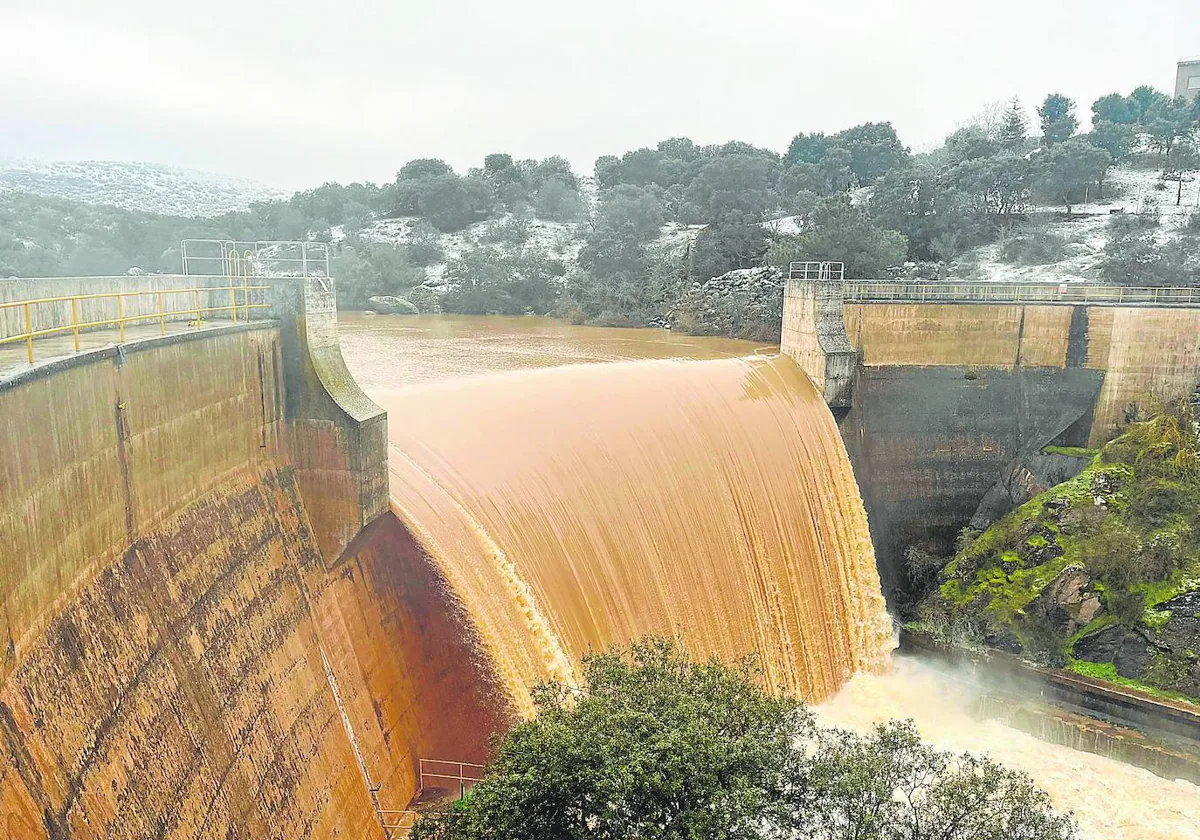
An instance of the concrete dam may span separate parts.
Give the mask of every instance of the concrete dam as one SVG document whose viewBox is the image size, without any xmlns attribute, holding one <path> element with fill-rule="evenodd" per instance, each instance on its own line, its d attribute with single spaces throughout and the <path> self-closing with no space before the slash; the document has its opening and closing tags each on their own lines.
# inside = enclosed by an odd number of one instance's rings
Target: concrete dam
<svg viewBox="0 0 1200 840">
<path fill-rule="evenodd" d="M 966 524 L 984 527 L 1011 508 L 1076 473 L 1084 461 L 1071 457 L 1069 447 L 1099 447 L 1131 420 L 1171 401 L 1194 397 L 1200 384 L 1200 294 L 1193 288 L 1135 289 L 1101 285 L 896 283 L 834 280 L 800 276 L 790 279 L 786 288 L 781 349 L 805 370 L 835 414 L 864 499 L 882 580 L 890 597 L 902 593 L 904 548 L 914 546 L 943 556 L 952 553 L 955 537 Z M 1068 452 L 1043 451 L 1054 444 Z"/>
<path fill-rule="evenodd" d="M 586 652 L 652 633 L 674 635 L 695 655 L 759 653 L 772 685 L 817 699 L 829 696 L 853 674 L 883 665 L 893 644 L 862 505 L 833 417 L 808 379 L 787 359 L 643 362 L 525 372 L 385 399 L 387 414 L 357 387 L 340 356 L 333 289 L 326 278 L 259 278 L 253 292 L 187 276 L 8 282 L 0 292 L 0 542 L 0 835 L 14 838 L 384 837 L 420 786 L 423 759 L 484 763 L 492 736 L 529 711 L 529 688 L 547 677 L 572 681 Z M 41 364 L 33 356 L 42 340 L 62 344 Z"/>
<path fill-rule="evenodd" d="M 585 653 L 649 633 L 675 635 L 694 655 L 758 653 L 770 685 L 819 701 L 887 660 L 893 641 L 882 592 L 896 581 L 895 554 L 912 541 L 943 541 L 990 503 L 997 511 L 1039 479 L 1043 446 L 1103 439 L 1138 403 L 1193 393 L 1200 364 L 1200 311 L 1176 303 L 926 302 L 899 288 L 794 280 L 787 290 L 782 358 L 638 361 L 524 371 L 390 391 L 376 404 L 355 384 L 340 355 L 333 290 L 327 278 L 258 278 L 252 292 L 188 275 L 0 282 L 0 457 L 0 836 L 16 838 L 382 838 L 421 786 L 421 760 L 484 763 L 490 737 L 530 711 L 529 688 L 548 677 L 572 682 Z M 44 340 L 54 358 L 33 364 Z"/>
</svg>

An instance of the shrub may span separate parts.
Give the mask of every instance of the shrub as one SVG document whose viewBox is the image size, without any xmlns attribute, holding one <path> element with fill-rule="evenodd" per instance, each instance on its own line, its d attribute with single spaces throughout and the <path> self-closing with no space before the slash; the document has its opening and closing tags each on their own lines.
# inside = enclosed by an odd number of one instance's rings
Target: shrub
<svg viewBox="0 0 1200 840">
<path fill-rule="evenodd" d="M 410 259 L 414 265 L 425 267 L 445 261 L 445 254 L 441 244 L 440 236 L 435 228 L 427 222 L 421 220 L 413 227 L 409 237 L 407 248 Z"/>
<path fill-rule="evenodd" d="M 500 219 L 490 222 L 480 237 L 482 242 L 517 248 L 523 246 L 529 239 L 532 229 L 532 222 L 528 217 L 512 214 Z"/>
<path fill-rule="evenodd" d="M 1126 589 L 1142 580 L 1139 555 L 1140 546 L 1136 536 L 1123 524 L 1109 517 L 1094 536 L 1083 544 L 1081 558 L 1089 570 L 1110 588 Z"/>
<path fill-rule="evenodd" d="M 499 743 L 496 758 L 466 800 L 422 818 L 413 830 L 413 840 L 583 840 L 619 838 L 758 840 L 771 837 L 834 840 L 845 837 L 1069 840 L 1077 835 L 1071 818 L 1055 814 L 1046 795 L 1025 776 L 986 759 L 940 751 L 922 742 L 912 721 L 882 724 L 866 735 L 817 727 L 800 702 L 763 689 L 759 672 L 748 664 L 729 666 L 716 660 L 689 663 L 671 642 L 650 640 L 623 651 L 587 655 L 579 687 L 548 683 L 535 690 L 536 717 L 517 724 Z"/>
<path fill-rule="evenodd" d="M 1000 258 L 1006 262 L 1022 265 L 1044 265 L 1061 261 L 1065 256 L 1065 239 L 1048 231 L 1035 231 L 1010 235 L 1003 239 L 1000 246 Z"/>
</svg>

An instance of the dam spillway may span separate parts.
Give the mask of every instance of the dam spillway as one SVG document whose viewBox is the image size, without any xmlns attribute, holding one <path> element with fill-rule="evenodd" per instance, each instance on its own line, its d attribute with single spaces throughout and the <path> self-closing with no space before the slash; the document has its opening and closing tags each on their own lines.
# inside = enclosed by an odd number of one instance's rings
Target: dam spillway
<svg viewBox="0 0 1200 840">
<path fill-rule="evenodd" d="M 778 357 L 691 361 L 645 361 L 555 368 L 457 380 L 374 395 L 389 413 L 391 503 L 461 601 L 510 700 L 521 713 L 530 712 L 529 689 L 547 678 L 571 681 L 583 654 L 651 635 L 675 636 L 692 655 L 732 659 L 755 654 L 770 686 L 816 701 L 829 697 L 855 672 L 882 667 L 892 647 L 891 625 L 883 602 L 861 501 L 834 421 L 810 382 L 789 358 Z"/>
<path fill-rule="evenodd" d="M 826 409 L 790 362 L 759 359 L 631 363 L 508 374 L 447 388 L 447 404 L 422 407 L 440 388 L 412 387 L 391 409 L 407 415 L 389 440 L 386 415 L 357 388 L 339 353 L 332 288 L 318 280 L 271 278 L 266 317 L 191 328 L 181 315 L 170 333 L 116 344 L 90 335 L 86 350 L 8 372 L 0 383 L 0 827 L 10 838 L 292 838 L 382 836 L 387 813 L 404 807 L 419 786 L 420 758 L 485 761 L 490 737 L 527 709 L 529 686 L 548 677 L 570 678 L 586 651 L 655 631 L 673 635 L 695 654 L 759 654 L 772 684 L 816 699 L 836 689 L 855 669 L 879 664 L 890 642 L 861 507 L 840 441 Z M 120 286 L 153 298 L 157 285 L 195 283 L 189 278 L 121 278 Z M 87 279 L 60 283 L 64 294 L 88 294 Z M 392 487 L 398 473 L 425 493 Z M 689 524 L 672 534 L 672 516 Z"/>
<path fill-rule="evenodd" d="M 570 679 L 585 651 L 652 631 L 674 635 L 695 655 L 757 653 L 773 685 L 819 699 L 855 668 L 869 669 L 888 644 L 856 490 L 831 416 L 789 362 L 764 358 L 628 363 L 638 355 L 704 356 L 711 346 L 675 335 L 646 352 L 633 330 L 600 342 L 589 327 L 587 360 L 616 363 L 439 383 L 417 382 L 434 363 L 379 355 L 371 393 L 390 407 L 390 419 L 357 389 L 338 351 L 332 293 L 324 284 L 273 280 L 271 318 L 108 346 L 50 362 L 0 382 L 0 788 L 0 829 L 15 838 L 382 837 L 385 811 L 403 807 L 419 784 L 419 758 L 486 759 L 488 738 L 526 709 L 528 685 L 550 676 Z M 496 349 L 496 339 L 449 337 L 449 357 L 466 345 Z M 506 366 L 530 366 L 530 348 L 504 347 Z M 761 539 L 733 545 L 720 525 Z M 715 560 L 714 550 L 735 552 L 737 569 Z M 841 543 L 807 552 L 829 530 Z M 715 356 L 743 355 L 754 348 L 728 346 Z M 665 527 L 672 516 L 688 524 L 681 535 Z M 382 322 L 365 341 L 384 347 Z M 508 319 L 541 330 L 543 319 Z M 120 284 L 184 282 L 154 277 Z M 390 322 L 417 331 L 416 319 Z M 537 519 L 554 526 L 539 538 Z M 387 382 L 418 383 L 389 392 Z"/>
</svg>

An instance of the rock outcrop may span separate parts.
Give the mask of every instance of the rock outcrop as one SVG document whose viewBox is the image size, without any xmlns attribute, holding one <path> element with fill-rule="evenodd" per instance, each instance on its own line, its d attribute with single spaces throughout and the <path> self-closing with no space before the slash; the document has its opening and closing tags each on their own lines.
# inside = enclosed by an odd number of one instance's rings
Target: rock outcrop
<svg viewBox="0 0 1200 840">
<path fill-rule="evenodd" d="M 397 296 L 373 296 L 368 299 L 369 309 L 379 314 L 406 315 L 414 315 L 419 313 L 418 307 L 405 298 Z"/>
<path fill-rule="evenodd" d="M 778 341 L 783 317 L 783 296 L 785 280 L 783 272 L 773 266 L 734 270 L 702 282 L 696 282 L 684 297 L 673 318 L 674 324 L 691 332 L 735 336 L 757 340 Z"/>
</svg>

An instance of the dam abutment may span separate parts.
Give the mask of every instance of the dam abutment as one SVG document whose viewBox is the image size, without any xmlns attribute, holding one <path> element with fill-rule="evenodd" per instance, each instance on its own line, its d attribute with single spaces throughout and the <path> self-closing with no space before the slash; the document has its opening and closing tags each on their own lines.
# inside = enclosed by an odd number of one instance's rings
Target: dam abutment
<svg viewBox="0 0 1200 840">
<path fill-rule="evenodd" d="M 387 447 L 387 413 L 368 398 L 347 370 L 338 342 L 335 292 L 328 278 L 271 278 L 271 311 L 279 320 L 283 377 L 286 381 L 284 414 L 289 432 L 289 455 L 326 561 L 335 562 L 361 530 L 388 510 Z"/>
<path fill-rule="evenodd" d="M 791 279 L 786 287 L 781 352 L 793 358 L 823 391 L 838 421 L 865 503 L 883 583 L 893 605 L 904 596 L 904 550 L 910 546 L 945 556 L 963 526 L 985 524 L 1052 484 L 1061 464 L 1046 465 L 1041 452 L 1046 445 L 1097 446 L 1110 439 L 1133 417 L 1155 405 L 1191 396 L 1200 382 L 1200 305 L 1186 289 L 1133 289 L 1095 284 L 972 284 L 810 280 Z M 854 365 L 848 375 L 841 370 L 849 357 Z"/>
</svg>

